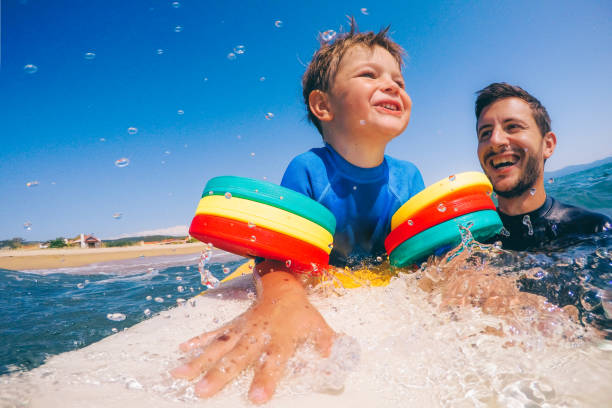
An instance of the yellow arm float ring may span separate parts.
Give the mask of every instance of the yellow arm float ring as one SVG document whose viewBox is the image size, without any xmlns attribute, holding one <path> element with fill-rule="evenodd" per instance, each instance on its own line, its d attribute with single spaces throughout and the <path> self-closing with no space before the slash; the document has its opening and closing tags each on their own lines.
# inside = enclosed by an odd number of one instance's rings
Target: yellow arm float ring
<svg viewBox="0 0 612 408">
<path fill-rule="evenodd" d="M 249 223 L 290 236 L 315 246 L 323 250 L 328 254 L 331 252 L 331 245 L 334 241 L 331 233 L 319 225 L 307 219 L 287 211 L 265 204 L 236 197 L 227 198 L 219 195 L 211 195 L 201 198 L 195 214 L 208 214 Z"/>
<path fill-rule="evenodd" d="M 391 230 L 393 230 L 398 226 L 415 215 L 418 212 L 443 200 L 451 200 L 457 197 L 473 193 L 483 193 L 490 194 L 492 191 L 492 186 L 485 174 L 478 172 L 466 172 L 453 175 L 443 179 L 431 185 L 414 196 L 400 207 L 391 218 Z"/>
</svg>

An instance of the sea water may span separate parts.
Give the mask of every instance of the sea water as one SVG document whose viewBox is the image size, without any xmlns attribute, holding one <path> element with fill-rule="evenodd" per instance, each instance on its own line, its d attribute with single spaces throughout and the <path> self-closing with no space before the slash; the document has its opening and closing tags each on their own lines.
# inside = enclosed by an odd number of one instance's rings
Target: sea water
<svg viewBox="0 0 612 408">
<path fill-rule="evenodd" d="M 400 271 L 388 286 L 329 292 L 313 289 L 312 301 L 333 328 L 345 334 L 325 372 L 347 360 L 350 372 L 356 362 L 377 374 L 375 378 L 343 372 L 346 388 L 380 390 L 384 407 L 417 404 L 428 406 L 605 406 L 612 399 L 612 392 L 607 385 L 612 375 L 612 353 L 609 339 L 612 333 L 612 236 L 610 232 L 588 237 L 561 251 L 542 253 L 509 252 L 499 248 L 474 245 L 455 249 L 459 256 L 431 259 L 416 270 Z M 1 363 L 4 385 L 12 387 L 12 378 L 43 363 L 49 356 L 82 347 L 172 308 L 172 324 L 214 328 L 248 308 L 249 297 L 214 299 L 221 307 L 199 311 L 188 318 L 177 312 L 186 305 L 177 299 L 189 299 L 202 290 L 196 256 L 148 258 L 69 269 L 21 272 L 0 270 L 1 299 Z M 612 163 L 547 182 L 547 190 L 561 201 L 612 214 Z M 312 382 L 324 362 L 313 363 L 312 350 L 305 348 L 292 360 L 276 397 L 342 390 L 343 384 Z M 154 372 L 137 380 L 140 393 L 161 393 L 165 399 L 197 403 L 191 386 L 168 378 L 167 370 L 177 365 L 178 355 L 164 360 L 164 373 Z M 221 280 L 227 267 L 231 272 L 244 260 L 218 252 L 211 259 L 210 270 Z M 218 396 L 218 401 L 237 393 L 245 394 L 250 377 L 245 373 Z M 107 378 L 117 381 L 119 374 L 91 375 L 91 382 Z M 135 351 L 134 360 L 152 359 L 148 350 Z M 82 372 L 72 380 L 83 381 Z"/>
</svg>

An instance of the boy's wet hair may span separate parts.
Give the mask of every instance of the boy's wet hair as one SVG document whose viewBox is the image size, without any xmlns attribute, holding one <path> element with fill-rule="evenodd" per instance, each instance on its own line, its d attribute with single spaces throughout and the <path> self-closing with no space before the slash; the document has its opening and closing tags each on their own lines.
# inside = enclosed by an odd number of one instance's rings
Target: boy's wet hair
<svg viewBox="0 0 612 408">
<path fill-rule="evenodd" d="M 398 63 L 401 69 L 403 62 L 402 58 L 405 53 L 401 46 L 389 38 L 387 34 L 390 26 L 383 29 L 376 33 L 371 31 L 362 33 L 359 33 L 354 18 L 351 18 L 351 27 L 349 33 L 341 33 L 332 41 L 327 42 L 323 40 L 321 34 L 319 34 L 319 39 L 321 46 L 314 55 L 305 72 L 302 79 L 303 97 L 307 108 L 309 121 L 315 125 L 322 136 L 323 134 L 321 124 L 318 118 L 311 112 L 309 104 L 309 96 L 312 91 L 316 90 L 327 92 L 331 88 L 341 60 L 350 48 L 359 45 L 372 49 L 376 46 L 380 46 L 388 51 Z"/>
<path fill-rule="evenodd" d="M 539 100 L 520 87 L 512 85 L 503 82 L 501 83 L 492 83 L 476 93 L 478 96 L 475 105 L 475 111 L 477 122 L 482 111 L 485 108 L 499 100 L 512 97 L 520 98 L 529 104 L 535 121 L 540 131 L 542 136 L 551 131 L 551 120 L 545 107 L 541 104 Z"/>
</svg>

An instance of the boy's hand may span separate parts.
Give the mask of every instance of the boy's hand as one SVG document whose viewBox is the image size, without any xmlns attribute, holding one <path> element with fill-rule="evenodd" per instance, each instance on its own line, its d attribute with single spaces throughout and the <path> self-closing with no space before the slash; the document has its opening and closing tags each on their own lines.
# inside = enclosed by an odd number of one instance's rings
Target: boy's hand
<svg viewBox="0 0 612 408">
<path fill-rule="evenodd" d="M 329 355 L 335 334 L 320 314 L 308 301 L 304 287 L 292 274 L 281 270 L 280 265 L 267 260 L 257 266 L 258 271 L 263 275 L 257 285 L 257 300 L 252 307 L 233 321 L 217 330 L 195 337 L 180 345 L 181 351 L 187 351 L 197 347 L 204 347 L 202 354 L 186 364 L 171 371 L 171 375 L 176 378 L 192 379 L 206 371 L 206 375 L 195 385 L 196 395 L 205 398 L 214 395 L 243 370 L 254 363 L 255 373 L 249 393 L 249 399 L 254 403 L 260 404 L 269 400 L 273 394 L 279 380 L 282 376 L 288 359 L 294 354 L 297 346 L 307 340 L 312 340 L 324 358 Z M 263 274 L 262 270 L 271 271 Z"/>
</svg>

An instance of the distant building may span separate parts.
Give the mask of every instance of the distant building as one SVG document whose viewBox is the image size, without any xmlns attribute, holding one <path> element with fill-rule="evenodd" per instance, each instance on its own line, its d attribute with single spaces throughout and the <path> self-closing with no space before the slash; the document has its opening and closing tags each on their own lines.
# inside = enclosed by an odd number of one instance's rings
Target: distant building
<svg viewBox="0 0 612 408">
<path fill-rule="evenodd" d="M 100 248 L 102 243 L 101 240 L 92 235 L 88 235 L 80 234 L 80 236 L 69 241 L 66 243 L 70 246 L 78 246 L 82 248 Z"/>
</svg>

